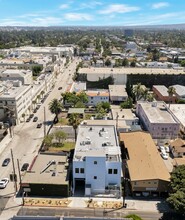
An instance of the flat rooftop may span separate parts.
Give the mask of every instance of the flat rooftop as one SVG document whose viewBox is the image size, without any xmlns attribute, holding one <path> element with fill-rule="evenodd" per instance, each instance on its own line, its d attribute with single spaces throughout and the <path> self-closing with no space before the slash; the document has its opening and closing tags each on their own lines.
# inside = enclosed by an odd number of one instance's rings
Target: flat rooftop
<svg viewBox="0 0 185 220">
<path fill-rule="evenodd" d="M 175 116 L 178 120 L 183 126 L 184 128 L 185 126 L 185 116 L 184 118 L 185 114 L 185 104 L 170 104 L 170 110 Z"/>
<path fill-rule="evenodd" d="M 109 89 L 110 97 L 113 96 L 128 97 L 126 90 L 125 91 L 126 86 L 124 85 L 109 85 Z"/>
<path fill-rule="evenodd" d="M 169 97 L 168 90 L 166 86 L 162 85 L 153 85 L 153 89 L 154 88 L 163 96 Z"/>
<path fill-rule="evenodd" d="M 158 69 L 152 68 L 96 68 L 90 67 L 92 68 L 80 68 L 78 72 L 80 73 L 78 74 L 109 74 L 107 75 L 116 74 L 151 74 L 167 74 L 172 75 L 172 74 L 176 75 L 181 74 L 185 74 L 185 72 L 184 70 L 170 69 L 164 69 L 156 68 Z"/>
<path fill-rule="evenodd" d="M 150 102 L 138 102 L 138 105 L 141 105 L 146 115 L 150 122 L 151 123 L 169 123 L 174 124 L 178 123 L 172 116 L 168 111 L 165 103 L 163 102 L 155 102 L 155 104 Z"/>
<path fill-rule="evenodd" d="M 117 134 L 116 133 L 115 126 L 111 125 L 110 126 L 106 125 L 102 126 L 98 126 L 93 125 L 93 126 L 82 125 L 80 126 L 79 127 L 78 134 L 73 161 L 83 161 L 85 157 L 89 156 L 90 157 L 107 157 L 107 160 L 109 160 L 108 158 L 114 159 L 114 161 L 120 161 L 120 154 L 121 154 L 119 145 L 118 144 Z"/>
<path fill-rule="evenodd" d="M 34 162 L 32 167 L 31 168 L 24 176 L 22 182 L 25 183 L 44 184 L 68 184 L 68 165 L 67 156 L 59 155 L 51 155 L 39 154 Z M 49 166 L 50 162 L 52 164 Z"/>
<path fill-rule="evenodd" d="M 26 91 L 31 89 L 31 86 L 29 85 L 22 85 L 18 87 L 13 87 L 13 86 L 7 89 L 4 89 L 3 92 L 0 93 L 0 99 L 15 99 L 21 96 L 23 92 L 24 93 Z"/>
<path fill-rule="evenodd" d="M 113 119 L 116 120 L 118 115 L 118 120 L 134 120 L 138 119 L 139 120 L 136 116 L 131 110 L 132 109 L 121 109 L 120 106 L 115 105 L 111 105 L 111 110 Z"/>
<path fill-rule="evenodd" d="M 176 91 L 175 92 L 177 95 L 182 97 L 185 98 L 185 86 L 179 85 L 173 85 L 173 87 L 174 87 Z"/>
<path fill-rule="evenodd" d="M 32 71 L 30 70 L 26 70 L 12 69 L 8 69 L 6 70 L 1 72 L 0 75 L 3 77 L 7 77 L 5 76 L 10 75 L 10 77 L 13 76 L 23 76 L 23 77 L 27 74 L 32 74 Z"/>
</svg>

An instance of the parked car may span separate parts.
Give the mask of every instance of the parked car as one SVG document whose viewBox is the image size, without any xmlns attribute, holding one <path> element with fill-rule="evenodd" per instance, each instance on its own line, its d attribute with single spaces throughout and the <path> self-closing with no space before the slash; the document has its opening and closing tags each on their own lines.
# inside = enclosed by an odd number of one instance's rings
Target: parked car
<svg viewBox="0 0 185 220">
<path fill-rule="evenodd" d="M 41 128 L 42 127 L 42 123 L 38 123 L 40 124 L 37 124 L 37 128 Z"/>
<path fill-rule="evenodd" d="M 26 122 L 28 122 L 32 119 L 28 118 L 27 117 Z"/>
<path fill-rule="evenodd" d="M 0 180 L 0 188 L 3 189 L 6 187 L 9 181 L 9 179 L 8 178 L 4 178 Z"/>
<path fill-rule="evenodd" d="M 33 119 L 33 122 L 35 122 L 39 119 L 38 118 L 36 115 Z"/>
<path fill-rule="evenodd" d="M 33 113 L 36 113 L 37 111 L 37 109 L 34 109 Z"/>
<path fill-rule="evenodd" d="M 58 90 L 62 90 L 62 87 L 58 87 Z"/>
<path fill-rule="evenodd" d="M 166 160 L 168 159 L 168 156 L 166 152 L 164 151 L 162 151 L 161 154 L 162 158 Z"/>
<path fill-rule="evenodd" d="M 164 146 L 159 146 L 159 148 L 161 152 L 164 151 L 165 153 L 165 149 Z"/>
<path fill-rule="evenodd" d="M 27 171 L 27 170 L 29 166 L 29 164 L 28 163 L 24 163 L 21 168 L 21 171 Z"/>
<path fill-rule="evenodd" d="M 3 161 L 2 166 L 7 166 L 9 164 L 10 160 L 10 158 L 7 158 Z"/>
<path fill-rule="evenodd" d="M 30 114 L 30 116 L 28 117 L 33 118 L 34 116 L 34 114 Z"/>
</svg>

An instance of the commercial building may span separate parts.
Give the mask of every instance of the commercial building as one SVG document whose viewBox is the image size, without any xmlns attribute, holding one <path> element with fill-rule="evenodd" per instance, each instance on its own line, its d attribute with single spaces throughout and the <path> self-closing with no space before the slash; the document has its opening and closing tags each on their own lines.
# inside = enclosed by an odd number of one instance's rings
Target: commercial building
<svg viewBox="0 0 185 220">
<path fill-rule="evenodd" d="M 128 95 L 127 94 L 125 85 L 109 85 L 110 100 L 112 103 L 123 102 L 127 100 L 128 99 Z"/>
<path fill-rule="evenodd" d="M 75 193 L 79 188 L 79 187 L 83 188 L 83 193 L 87 196 L 102 195 L 106 195 L 116 197 L 121 197 L 121 162 L 121 154 L 117 136 L 116 130 L 114 126 L 94 126 L 80 125 L 79 128 L 78 134 L 73 160 L 73 192 Z"/>
<path fill-rule="evenodd" d="M 136 113 L 137 115 L 140 119 L 145 129 L 149 131 L 152 137 L 153 138 L 158 140 L 159 139 L 164 139 L 162 140 L 169 139 L 174 139 L 178 137 L 178 134 L 180 130 L 180 124 L 170 113 L 165 103 L 163 102 L 156 102 L 158 101 L 150 102 L 145 102 L 139 101 L 137 104 Z"/>
<path fill-rule="evenodd" d="M 31 70 L 27 70 L 11 69 L 6 69 L 8 70 L 4 70 L 0 72 L 0 78 L 2 81 L 11 80 L 17 80 L 21 81 L 23 85 L 29 85 L 33 83 L 33 79 L 32 72 Z"/>
<path fill-rule="evenodd" d="M 69 196 L 69 176 L 68 169 L 69 165 L 68 163 L 67 156 L 57 155 L 53 155 L 39 154 L 36 159 L 35 158 L 29 169 L 25 174 L 23 177 L 21 186 L 22 186 L 24 193 L 25 191 L 28 195 L 37 196 L 60 196 L 64 197 Z"/>
<path fill-rule="evenodd" d="M 121 145 L 123 149 L 122 150 L 127 152 L 127 159 L 126 163 L 127 163 L 130 180 L 131 189 L 133 194 L 137 196 L 145 196 L 154 195 L 152 196 L 167 194 L 170 181 L 170 175 L 164 163 L 150 134 L 143 132 L 131 132 L 129 133 L 121 133 L 120 136 Z"/>
<path fill-rule="evenodd" d="M 31 105 L 32 101 L 32 89 L 31 85 L 21 85 L 23 84 L 19 81 L 5 81 L 1 83 L 0 88 L 1 92 L 0 93 L 0 119 L 3 120 L 7 117 L 7 113 L 9 112 L 12 116 L 14 119 L 15 123 L 19 124 L 22 119 L 23 121 L 23 114 L 26 114 L 28 110 L 28 109 Z"/>
<path fill-rule="evenodd" d="M 87 76 L 87 80 L 90 81 L 99 81 L 99 79 L 107 78 L 108 77 L 112 76 L 114 80 L 114 84 L 117 85 L 126 85 L 128 75 L 152 75 L 169 75 L 173 76 L 176 75 L 180 75 L 184 74 L 184 70 L 180 69 L 173 69 L 145 68 L 101 68 L 97 68 L 91 67 L 89 68 L 80 68 L 78 72 L 80 75 L 85 76 L 83 75 Z"/>
<path fill-rule="evenodd" d="M 166 86 L 162 85 L 153 85 L 153 88 L 152 89 L 155 96 L 156 100 L 163 101 L 169 103 L 175 103 L 177 99 L 175 94 L 172 95 L 174 96 L 169 96 L 168 89 Z"/>
</svg>

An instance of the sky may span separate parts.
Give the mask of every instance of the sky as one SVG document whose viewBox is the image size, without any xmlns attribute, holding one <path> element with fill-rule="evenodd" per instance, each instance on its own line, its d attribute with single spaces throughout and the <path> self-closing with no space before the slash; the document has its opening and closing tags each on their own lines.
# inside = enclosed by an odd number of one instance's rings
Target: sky
<svg viewBox="0 0 185 220">
<path fill-rule="evenodd" d="M 185 23 L 185 0 L 170 0 L 166 1 L 148 0 L 0 0 L 0 26 L 77 26 L 124 26 L 147 25 L 174 24 L 178 24 Z"/>
</svg>

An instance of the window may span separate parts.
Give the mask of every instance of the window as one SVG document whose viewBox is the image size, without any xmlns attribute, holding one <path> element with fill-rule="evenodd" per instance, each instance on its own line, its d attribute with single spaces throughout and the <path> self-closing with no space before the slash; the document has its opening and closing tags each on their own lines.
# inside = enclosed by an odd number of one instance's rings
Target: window
<svg viewBox="0 0 185 220">
<path fill-rule="evenodd" d="M 94 161 L 94 164 L 97 164 L 97 161 Z"/>
<path fill-rule="evenodd" d="M 117 174 L 118 172 L 118 170 L 116 169 L 114 169 L 114 174 Z"/>
<path fill-rule="evenodd" d="M 137 185 L 137 182 L 134 182 L 134 185 Z"/>
<path fill-rule="evenodd" d="M 93 99 L 93 97 L 90 98 Z"/>
<path fill-rule="evenodd" d="M 79 168 L 75 168 L 75 173 L 79 173 Z"/>
<path fill-rule="evenodd" d="M 97 176 L 94 176 L 94 179 L 97 179 Z"/>
<path fill-rule="evenodd" d="M 84 173 L 84 168 L 80 168 L 80 173 Z"/>
<path fill-rule="evenodd" d="M 108 169 L 108 174 L 112 174 L 112 169 Z"/>
</svg>

